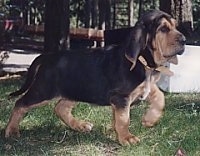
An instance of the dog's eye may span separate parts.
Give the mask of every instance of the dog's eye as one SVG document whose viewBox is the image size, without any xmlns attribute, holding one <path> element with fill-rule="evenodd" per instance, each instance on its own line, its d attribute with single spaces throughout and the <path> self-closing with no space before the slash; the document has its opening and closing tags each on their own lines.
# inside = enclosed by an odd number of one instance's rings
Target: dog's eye
<svg viewBox="0 0 200 156">
<path fill-rule="evenodd" d="M 164 33 L 166 33 L 170 31 L 170 29 L 166 26 L 164 26 L 160 28 L 160 31 Z"/>
</svg>

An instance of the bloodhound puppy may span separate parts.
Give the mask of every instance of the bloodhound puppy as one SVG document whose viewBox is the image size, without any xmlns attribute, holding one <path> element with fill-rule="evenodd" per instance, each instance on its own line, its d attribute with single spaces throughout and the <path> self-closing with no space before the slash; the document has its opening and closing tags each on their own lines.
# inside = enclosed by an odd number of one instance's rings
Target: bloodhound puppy
<svg viewBox="0 0 200 156">
<path fill-rule="evenodd" d="M 75 130 L 87 132 L 92 130 L 93 124 L 85 121 L 81 121 L 72 116 L 72 109 L 76 106 L 75 101 L 80 101 L 103 106 L 111 106 L 113 111 L 113 127 L 116 132 L 119 143 L 123 145 L 133 144 L 139 142 L 139 138 L 130 133 L 128 128 L 130 123 L 130 105 L 135 101 L 145 94 L 145 87 L 149 86 L 147 97 L 150 107 L 144 115 L 142 119 L 142 125 L 149 127 L 153 126 L 160 118 L 165 105 L 164 95 L 155 84 L 158 78 L 156 69 L 167 62 L 177 64 L 177 55 L 180 55 L 184 52 L 185 38 L 176 28 L 175 20 L 169 15 L 161 11 L 154 10 L 144 14 L 132 29 L 125 39 L 126 42 L 120 45 L 112 45 L 102 48 L 83 50 L 71 50 L 63 52 L 56 52 L 51 54 L 41 55 L 34 60 L 28 71 L 27 78 L 23 86 L 17 91 L 10 94 L 13 96 L 22 95 L 16 102 L 5 131 L 5 137 L 15 136 L 19 136 L 19 124 L 25 114 L 31 109 L 45 104 L 53 98 L 57 98 L 58 102 L 55 107 L 55 112 L 65 124 Z M 146 60 L 148 68 L 152 70 L 150 78 L 148 78 L 145 65 L 138 59 L 141 55 Z M 147 81 L 151 83 L 146 85 Z"/>
</svg>

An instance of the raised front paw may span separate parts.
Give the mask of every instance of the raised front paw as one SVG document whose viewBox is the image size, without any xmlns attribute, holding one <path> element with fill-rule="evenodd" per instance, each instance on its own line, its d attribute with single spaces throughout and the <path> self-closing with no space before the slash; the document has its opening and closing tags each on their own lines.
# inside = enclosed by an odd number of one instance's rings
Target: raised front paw
<svg viewBox="0 0 200 156">
<path fill-rule="evenodd" d="M 162 111 L 160 111 L 156 109 L 149 109 L 145 115 L 143 116 L 142 121 L 142 125 L 146 127 L 151 127 L 155 125 L 159 120 L 162 115 Z"/>
<path fill-rule="evenodd" d="M 15 127 L 10 127 L 8 126 L 5 131 L 5 136 L 6 138 L 11 137 L 20 137 L 19 129 Z"/>
<path fill-rule="evenodd" d="M 126 145 L 124 146 L 128 145 L 135 144 L 140 142 L 140 139 L 137 137 L 131 134 L 128 135 L 124 137 L 119 137 L 119 141 L 121 145 Z"/>
</svg>

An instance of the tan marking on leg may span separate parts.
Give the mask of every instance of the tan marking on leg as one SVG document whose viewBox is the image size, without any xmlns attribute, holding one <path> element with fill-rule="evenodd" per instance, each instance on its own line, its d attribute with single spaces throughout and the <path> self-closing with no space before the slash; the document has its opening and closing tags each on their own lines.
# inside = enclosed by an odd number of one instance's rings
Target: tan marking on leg
<svg viewBox="0 0 200 156">
<path fill-rule="evenodd" d="M 150 88 L 151 78 L 152 70 L 150 69 L 146 69 L 146 75 L 145 73 L 146 77 L 146 78 L 144 82 L 143 81 L 144 84 L 144 88 L 143 86 L 144 90 L 143 88 L 144 92 L 143 95 L 138 99 L 143 100 L 145 100 L 149 94 L 150 92 Z"/>
<path fill-rule="evenodd" d="M 150 107 L 149 108 L 143 117 L 142 122 L 143 125 L 147 127 L 151 127 L 158 122 L 158 121 L 162 115 L 162 114 L 165 104 L 164 94 L 160 91 L 156 84 L 152 84 L 151 87 L 151 91 L 147 99 L 147 100 L 150 104 Z"/>
<path fill-rule="evenodd" d="M 139 98 L 145 94 L 144 91 L 145 93 L 146 81 L 145 81 L 143 82 L 132 91 L 129 96 L 128 103 L 130 103 L 130 104 L 136 100 L 137 99 L 141 99 Z"/>
<path fill-rule="evenodd" d="M 5 130 L 5 136 L 6 138 L 12 136 L 20 137 L 19 126 L 20 122 L 25 114 L 32 108 L 39 106 L 41 106 L 47 103 L 47 101 L 43 102 L 37 104 L 31 105 L 30 106 L 25 108 L 26 107 L 15 106 L 12 111 L 10 118 Z"/>
<path fill-rule="evenodd" d="M 116 126 L 114 127 L 117 134 L 118 139 L 120 144 L 124 145 L 128 145 L 138 143 L 140 141 L 139 138 L 138 138 L 130 133 L 128 128 L 130 123 L 130 105 L 129 105 L 124 108 L 117 108 L 113 105 L 112 105 L 114 117 L 113 118 L 115 123 L 112 125 Z"/>
<path fill-rule="evenodd" d="M 92 130 L 93 124 L 92 124 L 88 122 L 78 120 L 75 118 L 74 117 L 71 112 L 72 110 L 75 106 L 76 105 L 75 102 L 64 99 L 61 99 L 57 104 L 55 108 L 55 112 L 60 119 L 71 128 L 75 130 L 77 130 L 83 132 L 88 132 Z"/>
<path fill-rule="evenodd" d="M 145 100 L 148 96 L 151 91 L 151 84 L 155 84 L 160 78 L 160 72 L 152 70 L 153 69 L 147 69 L 149 68 L 145 69 L 146 71 L 146 77 L 142 84 L 138 86 L 140 87 L 137 88 L 143 87 L 143 94 L 139 99 L 141 100 Z"/>
<path fill-rule="evenodd" d="M 19 124 L 23 117 L 26 112 L 27 112 L 25 108 L 17 107 L 15 107 L 12 112 L 7 126 L 5 132 L 5 136 L 6 138 L 12 136 L 20 137 L 19 128 Z"/>
<path fill-rule="evenodd" d="M 113 122 L 112 124 L 117 134 L 119 142 L 123 145 L 135 144 L 136 143 L 140 141 L 137 137 L 131 134 L 128 129 L 130 122 L 130 104 L 140 97 L 145 94 L 145 90 L 146 88 L 150 87 L 150 91 L 148 94 L 148 99 L 151 104 L 150 108 L 147 112 L 145 116 L 143 118 L 143 125 L 147 126 L 151 126 L 156 123 L 161 116 L 162 115 L 162 111 L 164 107 L 164 97 L 163 93 L 159 90 L 155 83 L 156 83 L 159 78 L 159 75 L 155 74 L 157 75 L 153 75 L 149 76 L 148 80 L 146 80 L 133 90 L 127 99 L 127 106 L 124 108 L 116 108 L 114 104 L 112 104 L 113 116 Z M 147 86 L 146 82 L 147 84 L 148 82 L 148 87 Z"/>
</svg>

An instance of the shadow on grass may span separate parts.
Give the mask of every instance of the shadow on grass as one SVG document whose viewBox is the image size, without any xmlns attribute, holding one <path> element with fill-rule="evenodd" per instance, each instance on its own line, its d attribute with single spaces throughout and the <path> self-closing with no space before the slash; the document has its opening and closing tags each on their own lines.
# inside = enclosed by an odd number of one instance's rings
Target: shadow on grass
<svg viewBox="0 0 200 156">
<path fill-rule="evenodd" d="M 45 151 L 49 154 L 50 154 L 54 153 L 55 147 L 62 148 L 66 148 L 66 147 L 73 151 L 74 149 L 74 151 L 78 150 L 77 147 L 85 145 L 97 145 L 97 146 L 101 145 L 106 146 L 111 144 L 115 146 L 119 146 L 119 144 L 112 139 L 107 136 L 100 131 L 101 127 L 94 127 L 94 131 L 93 129 L 90 133 L 83 133 L 75 131 L 67 127 L 59 126 L 61 127 L 58 126 L 47 124 L 48 126 L 34 128 L 30 130 L 27 130 L 21 129 L 21 137 L 19 138 L 5 138 L 4 135 L 4 130 L 1 130 L 1 134 L 0 147 L 1 154 L 8 155 L 28 155 L 32 154 L 35 155 L 39 155 L 43 153 Z"/>
<path fill-rule="evenodd" d="M 17 89 L 23 81 L 23 77 L 18 79 L 12 79 L 4 81 L 0 81 L 1 85 L 0 90 L 0 130 L 1 134 L 0 139 L 0 155 L 18 155 L 20 156 L 35 155 L 103 155 L 107 156 L 120 155 L 120 150 L 122 155 L 139 155 L 138 153 L 145 152 L 149 155 L 169 155 L 174 155 L 175 151 L 181 147 L 190 155 L 199 155 L 199 148 L 199 107 L 200 101 L 199 94 L 165 94 L 166 98 L 166 104 L 165 113 L 159 124 L 150 129 L 146 129 L 141 126 L 141 117 L 145 110 L 146 106 L 140 105 L 133 109 L 131 115 L 131 121 L 130 130 L 137 134 L 141 138 L 142 142 L 140 145 L 127 148 L 121 147 L 116 140 L 115 132 L 108 133 L 105 129 L 105 125 L 109 124 L 111 119 L 111 112 L 106 109 L 89 107 L 84 105 L 78 105 L 74 112 L 78 118 L 87 119 L 95 124 L 94 129 L 89 133 L 83 133 L 74 131 L 67 127 L 63 126 L 53 114 L 53 103 L 49 105 L 28 113 L 27 117 L 21 125 L 23 125 L 20 129 L 21 137 L 16 139 L 11 138 L 7 139 L 4 138 L 4 127 L 8 120 L 11 109 L 13 106 L 16 99 L 8 100 L 7 94 Z M 198 115 L 192 115 L 197 111 Z"/>
<path fill-rule="evenodd" d="M 169 93 L 171 94 L 166 94 L 166 108 L 170 110 L 174 109 L 182 111 L 188 113 L 200 113 L 200 101 L 199 96 L 200 94 L 198 93 Z"/>
<path fill-rule="evenodd" d="M 93 130 L 89 133 L 83 133 L 75 131 L 69 128 L 55 123 L 59 120 L 53 115 L 48 117 L 52 110 L 51 105 L 42 108 L 28 113 L 31 117 L 31 113 L 37 119 L 28 117 L 29 121 L 25 127 L 30 129 L 24 129 L 24 125 L 20 128 L 21 136 L 20 138 L 10 138 L 6 139 L 4 136 L 5 125 L 8 121 L 11 110 L 17 98 L 12 98 L 10 99 L 8 95 L 12 92 L 16 90 L 24 81 L 24 77 L 23 76 L 19 78 L 0 80 L 1 85 L 0 92 L 0 103 L 1 107 L 0 112 L 0 144 L 0 153 L 3 155 L 21 155 L 19 156 L 28 155 L 52 155 L 52 153 L 60 153 L 56 149 L 60 149 L 62 154 L 65 153 L 66 155 L 70 153 L 77 150 L 77 148 L 85 148 L 86 145 L 90 151 L 94 146 L 106 146 L 110 144 L 118 147 L 119 146 L 118 142 L 115 142 L 115 138 L 111 138 L 106 134 L 104 134 L 104 130 L 102 130 L 102 126 L 96 125 Z M 35 124 L 36 125 L 30 123 L 39 121 L 39 125 Z M 67 154 L 67 149 L 69 151 Z M 91 147 L 87 146 L 93 146 Z"/>
<path fill-rule="evenodd" d="M 191 114 L 200 113 L 200 101 L 193 101 L 195 102 L 185 103 L 184 103 L 177 105 L 177 109 L 182 110 L 180 111 L 185 111 Z"/>
</svg>

